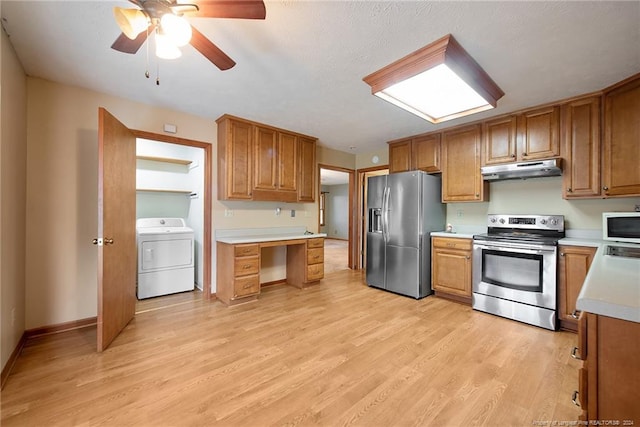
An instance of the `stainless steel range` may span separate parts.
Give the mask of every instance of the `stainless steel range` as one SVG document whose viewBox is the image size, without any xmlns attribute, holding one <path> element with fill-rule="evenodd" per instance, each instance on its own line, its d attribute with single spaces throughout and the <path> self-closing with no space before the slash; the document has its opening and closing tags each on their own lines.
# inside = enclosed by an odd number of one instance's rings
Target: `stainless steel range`
<svg viewBox="0 0 640 427">
<path fill-rule="evenodd" d="M 489 214 L 488 219 L 488 233 L 474 236 L 473 253 L 473 308 L 478 310 L 553 330 L 556 330 L 557 310 L 557 291 L 556 287 L 557 241 L 564 236 L 564 217 L 560 215 L 503 215 Z"/>
</svg>

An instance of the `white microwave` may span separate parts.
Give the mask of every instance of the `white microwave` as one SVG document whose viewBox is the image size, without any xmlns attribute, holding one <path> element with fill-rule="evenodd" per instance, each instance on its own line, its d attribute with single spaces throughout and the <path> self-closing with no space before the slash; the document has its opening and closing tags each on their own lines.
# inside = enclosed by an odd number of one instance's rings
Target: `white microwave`
<svg viewBox="0 0 640 427">
<path fill-rule="evenodd" d="M 603 239 L 609 241 L 613 241 L 640 244 L 640 212 L 605 212 L 603 215 Z"/>
</svg>

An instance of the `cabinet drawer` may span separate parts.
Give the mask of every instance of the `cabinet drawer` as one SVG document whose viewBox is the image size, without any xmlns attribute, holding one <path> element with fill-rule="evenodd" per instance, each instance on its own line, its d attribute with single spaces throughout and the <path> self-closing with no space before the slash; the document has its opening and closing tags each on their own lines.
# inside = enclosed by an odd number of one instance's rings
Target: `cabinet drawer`
<svg viewBox="0 0 640 427">
<path fill-rule="evenodd" d="M 309 249 L 307 252 L 307 264 L 314 264 L 323 263 L 324 259 L 324 249 L 322 248 L 317 248 L 315 249 Z"/>
<path fill-rule="evenodd" d="M 435 247 L 452 249 L 467 250 L 472 250 L 472 240 L 468 239 L 458 238 L 453 238 L 433 237 L 433 246 Z"/>
<path fill-rule="evenodd" d="M 258 255 L 259 253 L 259 245 L 255 244 L 244 244 L 242 245 L 234 245 L 234 253 L 235 257 L 249 256 Z"/>
<path fill-rule="evenodd" d="M 234 297 L 241 297 L 256 294 L 260 292 L 259 274 L 249 276 L 235 279 L 234 282 Z"/>
<path fill-rule="evenodd" d="M 253 257 L 248 257 L 236 258 L 234 261 L 234 267 L 235 277 L 244 276 L 253 274 L 257 274 L 259 270 L 259 259 L 258 255 Z"/>
<path fill-rule="evenodd" d="M 322 263 L 320 264 L 316 264 L 308 265 L 307 268 L 307 281 L 313 281 L 322 279 L 324 276 L 324 264 Z"/>
<path fill-rule="evenodd" d="M 314 238 L 312 239 L 308 239 L 307 243 L 307 247 L 310 248 L 323 248 L 324 246 L 324 239 L 322 238 Z"/>
</svg>

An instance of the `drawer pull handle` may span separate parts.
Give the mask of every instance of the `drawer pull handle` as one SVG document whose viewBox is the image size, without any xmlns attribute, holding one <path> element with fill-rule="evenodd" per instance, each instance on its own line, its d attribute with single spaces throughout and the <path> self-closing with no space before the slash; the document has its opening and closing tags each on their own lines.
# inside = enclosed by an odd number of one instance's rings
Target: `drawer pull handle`
<svg viewBox="0 0 640 427">
<path fill-rule="evenodd" d="M 575 348 L 574 346 L 571 352 L 571 357 L 579 360 L 580 358 L 577 354 L 578 350 L 579 350 L 577 346 Z"/>
<path fill-rule="evenodd" d="M 249 264 L 246 265 L 244 265 L 243 268 L 244 269 L 246 270 L 251 268 L 253 266 Z"/>
<path fill-rule="evenodd" d="M 574 310 L 571 315 L 574 319 L 579 319 L 580 313 L 580 311 L 578 310 Z"/>
<path fill-rule="evenodd" d="M 577 406 L 579 407 L 581 406 L 579 402 L 577 401 L 579 394 L 579 392 L 578 391 L 574 391 L 572 395 L 572 403 Z"/>
<path fill-rule="evenodd" d="M 250 284 L 245 284 L 243 287 L 243 289 L 248 289 L 252 287 L 254 285 Z"/>
</svg>

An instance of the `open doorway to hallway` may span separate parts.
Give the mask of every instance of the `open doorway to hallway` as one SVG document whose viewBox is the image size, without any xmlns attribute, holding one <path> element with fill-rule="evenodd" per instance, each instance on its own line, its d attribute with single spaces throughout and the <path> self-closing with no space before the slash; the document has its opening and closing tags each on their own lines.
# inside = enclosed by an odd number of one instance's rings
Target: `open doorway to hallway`
<svg viewBox="0 0 640 427">
<path fill-rule="evenodd" d="M 326 234 L 324 257 L 325 274 L 347 269 L 353 268 L 352 256 L 350 254 L 352 247 L 353 221 L 353 192 L 355 177 L 355 171 L 331 166 L 320 165 L 320 186 L 318 207 L 319 211 L 319 231 Z"/>
</svg>

